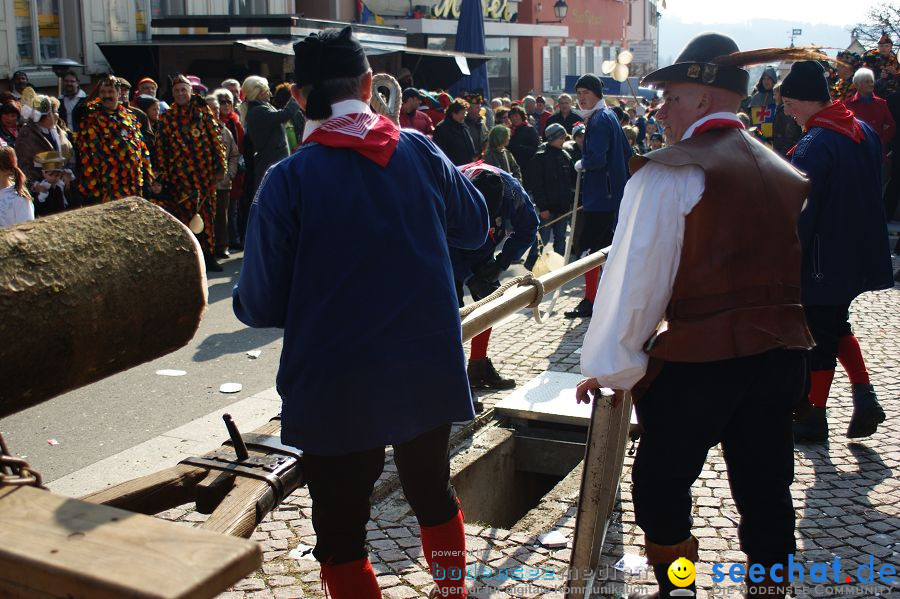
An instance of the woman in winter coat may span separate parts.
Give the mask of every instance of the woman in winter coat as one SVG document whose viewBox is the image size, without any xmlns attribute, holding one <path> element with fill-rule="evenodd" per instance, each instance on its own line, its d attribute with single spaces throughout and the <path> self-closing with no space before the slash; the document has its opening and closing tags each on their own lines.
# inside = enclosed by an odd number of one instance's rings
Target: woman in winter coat
<svg viewBox="0 0 900 599">
<path fill-rule="evenodd" d="M 43 179 L 41 167 L 35 164 L 35 156 L 39 153 L 47 151 L 59 151 L 67 160 L 73 156 L 73 148 L 67 134 L 59 125 L 49 97 L 45 96 L 36 96 L 30 114 L 30 119 L 24 126 L 19 129 L 15 145 L 18 163 L 27 177 L 29 189 Z"/>
<path fill-rule="evenodd" d="M 285 129 L 285 123 L 292 119 L 300 110 L 299 105 L 292 98 L 281 111 L 268 102 L 272 96 L 267 79 L 257 76 L 251 76 L 244 80 L 242 88 L 245 99 L 240 108 L 245 135 L 251 139 L 255 149 L 254 158 L 254 178 L 252 190 L 254 194 L 269 167 L 290 155 Z"/>
</svg>

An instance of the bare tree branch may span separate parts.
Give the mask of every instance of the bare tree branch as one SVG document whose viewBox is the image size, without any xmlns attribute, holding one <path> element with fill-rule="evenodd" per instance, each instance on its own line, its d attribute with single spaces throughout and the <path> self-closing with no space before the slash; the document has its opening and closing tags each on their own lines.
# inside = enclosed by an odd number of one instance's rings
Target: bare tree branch
<svg viewBox="0 0 900 599">
<path fill-rule="evenodd" d="M 866 48 L 872 48 L 876 46 L 883 33 L 888 33 L 896 43 L 900 37 L 900 3 L 890 0 L 869 9 L 866 22 L 857 24 L 851 31 Z"/>
</svg>

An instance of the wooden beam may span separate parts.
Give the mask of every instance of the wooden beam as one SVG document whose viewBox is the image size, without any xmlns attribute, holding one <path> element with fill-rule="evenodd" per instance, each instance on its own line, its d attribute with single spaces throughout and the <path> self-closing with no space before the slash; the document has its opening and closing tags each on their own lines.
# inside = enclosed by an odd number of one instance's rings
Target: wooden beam
<svg viewBox="0 0 900 599">
<path fill-rule="evenodd" d="M 144 514 L 154 514 L 193 501 L 195 496 L 195 485 L 206 477 L 208 470 L 195 466 L 178 465 L 158 472 L 135 479 L 83 496 L 81 499 L 90 503 L 103 504 Z"/>
<path fill-rule="evenodd" d="M 146 598 L 163 599 L 212 598 L 259 567 L 263 561 L 258 544 L 242 539 L 232 538 L 103 505 L 98 505 L 60 496 L 32 487 L 2 487 L 0 491 L 0 596 L 83 599 Z"/>
</svg>

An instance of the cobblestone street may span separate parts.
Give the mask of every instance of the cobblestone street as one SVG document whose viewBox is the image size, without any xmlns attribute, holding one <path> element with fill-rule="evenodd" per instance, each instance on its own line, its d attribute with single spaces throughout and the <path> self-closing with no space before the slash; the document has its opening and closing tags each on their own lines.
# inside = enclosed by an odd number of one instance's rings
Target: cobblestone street
<svg viewBox="0 0 900 599">
<path fill-rule="evenodd" d="M 900 288 L 864 295 L 852 305 L 852 320 L 887 419 L 874 436 L 854 443 L 844 437 L 851 409 L 849 384 L 839 368 L 829 402 L 830 439 L 827 445 L 797 445 L 795 452 L 795 481 L 792 489 L 797 515 L 798 561 L 829 563 L 840 557 L 841 573 L 853 573 L 873 556 L 876 572 L 880 564 L 900 565 L 900 442 L 900 375 L 896 358 L 900 345 Z M 517 597 L 561 598 L 571 549 L 547 549 L 537 543 L 537 535 L 556 529 L 571 541 L 577 493 L 562 491 L 551 498 L 562 514 L 549 529 L 531 530 L 489 528 L 478 524 L 467 524 L 467 549 L 473 552 L 468 562 L 495 568 L 523 568 L 523 577 L 539 578 L 527 584 L 520 580 L 491 580 L 470 582 L 471 596 L 479 599 Z M 264 567 L 219 597 L 225 599 L 325 597 L 320 585 L 318 564 L 309 555 L 298 558 L 289 554 L 294 549 L 310 549 L 315 542 L 308 495 L 304 489 L 295 493 L 262 523 L 252 538 L 264 545 Z M 390 457 L 374 495 L 373 517 L 368 534 L 371 558 L 386 599 L 427 597 L 433 586 L 420 546 L 415 518 L 391 508 L 387 498 L 399 487 Z M 490 354 L 499 370 L 523 383 L 545 370 L 578 372 L 581 340 L 588 323 L 557 318 L 539 326 L 529 315 L 521 314 L 494 329 Z M 712 596 L 712 564 L 745 562 L 737 540 L 738 515 L 730 494 L 721 450 L 714 448 L 695 487 L 694 534 L 701 540 L 697 582 L 700 597 Z M 631 458 L 626 457 L 619 497 L 603 552 L 602 565 L 610 567 L 625 554 L 643 554 L 643 536 L 634 522 L 630 488 Z M 857 592 L 847 584 L 797 586 L 797 597 L 822 597 Z M 900 599 L 900 581 L 867 589 L 860 595 Z M 164 513 L 162 517 L 191 524 L 206 517 L 185 507 Z M 561 312 L 574 306 L 579 299 L 577 290 L 563 294 L 556 308 Z M 488 408 L 478 421 L 485 424 L 491 417 L 490 408 L 503 394 L 481 395 Z M 480 424 L 455 429 L 455 440 L 467 439 Z M 568 478 L 581 476 L 579 466 Z M 629 584 L 646 582 L 639 578 Z"/>
</svg>

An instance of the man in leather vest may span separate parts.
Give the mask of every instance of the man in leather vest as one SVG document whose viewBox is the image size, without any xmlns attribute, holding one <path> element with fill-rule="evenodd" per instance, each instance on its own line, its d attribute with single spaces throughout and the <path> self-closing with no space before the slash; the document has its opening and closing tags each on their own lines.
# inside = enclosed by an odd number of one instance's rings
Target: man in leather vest
<svg viewBox="0 0 900 599">
<path fill-rule="evenodd" d="M 784 597 L 786 583 L 768 578 L 773 564 L 785 564 L 795 549 L 795 517 L 789 488 L 793 478 L 792 409 L 803 391 L 805 376 L 804 353 L 812 344 L 800 300 L 800 247 L 796 225 L 810 185 L 801 174 L 744 130 L 735 113 L 747 91 L 748 72 L 740 67 L 717 64 L 714 59 L 739 52 L 735 42 L 726 36 L 710 33 L 692 39 L 674 64 L 649 74 L 642 82 L 664 87 L 664 104 L 656 116 L 665 123 L 670 146 L 630 160 L 632 174 L 619 209 L 620 219 L 598 293 L 597 306 L 585 339 L 581 362 L 586 379 L 578 385 L 577 400 L 588 402 L 600 386 L 614 388 L 616 402 L 631 389 L 643 433 L 632 471 L 635 518 L 645 534 L 646 555 L 661 588 L 656 596 L 667 598 L 676 589 L 666 572 L 677 558 L 698 561 L 698 540 L 691 535 L 692 485 L 702 471 L 709 449 L 721 443 L 734 501 L 742 519 L 737 532 L 755 576 L 747 578 L 748 596 Z M 657 334 L 657 326 L 664 317 L 668 329 Z"/>
</svg>

